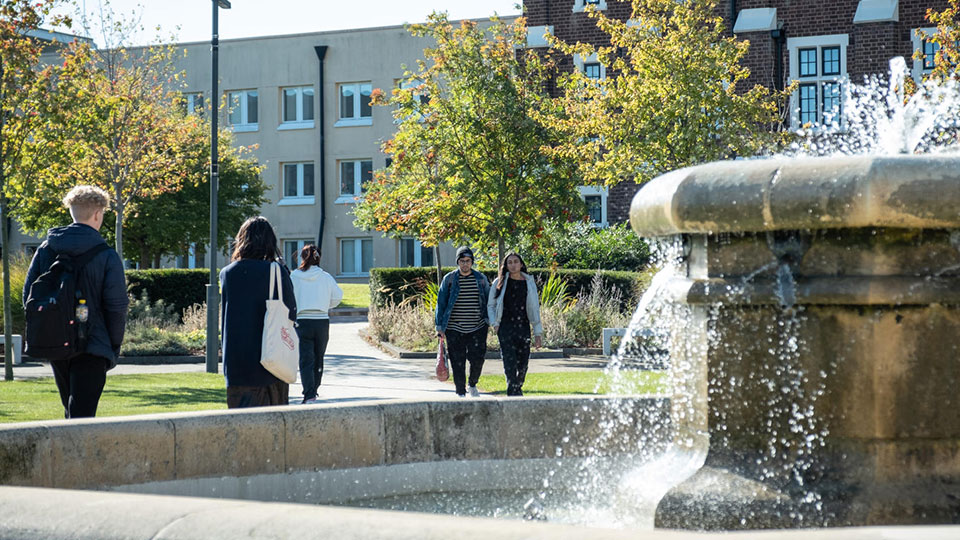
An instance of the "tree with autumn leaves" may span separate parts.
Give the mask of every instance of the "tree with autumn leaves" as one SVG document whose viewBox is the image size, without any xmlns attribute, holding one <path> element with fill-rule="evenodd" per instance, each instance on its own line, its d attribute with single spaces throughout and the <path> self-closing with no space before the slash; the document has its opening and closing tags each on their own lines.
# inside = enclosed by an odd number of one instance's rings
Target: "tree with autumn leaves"
<svg viewBox="0 0 960 540">
<path fill-rule="evenodd" d="M 783 135 L 780 116 L 790 91 L 780 93 L 759 85 L 744 91 L 741 87 L 750 70 L 741 64 L 750 43 L 726 35 L 723 19 L 716 15 L 716 0 L 632 0 L 632 15 L 628 22 L 612 18 L 590 5 L 585 9 L 601 30 L 610 36 L 610 46 L 595 47 L 582 43 L 565 43 L 551 36 L 549 41 L 563 53 L 597 61 L 606 67 L 607 78 L 594 80 L 577 70 L 561 78 L 563 116 L 543 118 L 568 135 L 565 144 L 550 150 L 557 159 L 575 161 L 585 182 L 610 186 L 626 180 L 642 183 L 668 171 L 710 161 L 752 156 L 776 144 Z"/>
<path fill-rule="evenodd" d="M 444 14 L 432 14 L 426 23 L 410 26 L 413 36 L 431 38 L 437 45 L 424 50 L 424 59 L 404 75 L 403 83 L 388 96 L 379 88 L 371 95 L 374 104 L 394 107 L 398 131 L 382 148 L 393 162 L 363 187 L 363 196 L 355 210 L 357 226 L 396 235 L 413 235 L 429 246 L 445 241 L 470 242 L 487 252 L 496 250 L 499 258 L 522 232 L 537 234 L 546 222 L 564 218 L 583 206 L 576 189 L 580 182 L 569 162 L 552 156 L 548 149 L 561 143 L 561 132 L 535 118 L 550 114 L 555 104 L 545 89 L 554 69 L 550 59 L 529 50 L 520 50 L 526 43 L 526 28 L 522 17 L 509 25 L 495 18 L 487 25 L 466 20 L 453 25 Z"/>
<path fill-rule="evenodd" d="M 0 217 L 0 246 L 9 246 L 10 214 L 18 207 L 19 199 L 9 197 L 8 190 L 9 185 L 31 181 L 43 166 L 42 156 L 45 151 L 45 143 L 35 137 L 44 122 L 44 113 L 48 110 L 50 93 L 52 86 L 52 68 L 39 68 L 38 63 L 44 43 L 31 34 L 45 24 L 61 24 L 68 22 L 60 18 L 53 18 L 49 15 L 58 2 L 54 0 L 0 0 Z M 2 249 L 4 343 L 6 352 L 12 350 L 10 290 L 10 249 Z M 11 354 L 4 354 L 5 380 L 13 380 Z"/>
</svg>

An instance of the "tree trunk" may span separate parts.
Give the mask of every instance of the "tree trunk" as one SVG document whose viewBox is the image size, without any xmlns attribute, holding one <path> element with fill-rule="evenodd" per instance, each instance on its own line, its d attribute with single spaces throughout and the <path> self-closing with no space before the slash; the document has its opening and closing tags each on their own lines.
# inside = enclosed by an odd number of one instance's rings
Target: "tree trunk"
<svg viewBox="0 0 960 540">
<path fill-rule="evenodd" d="M 122 227 L 124 207 L 118 188 L 116 195 L 116 200 L 115 239 L 115 248 L 122 262 L 125 261 L 123 253 L 122 232 Z"/>
<path fill-rule="evenodd" d="M 442 269 L 440 257 L 440 247 L 439 243 L 434 248 L 435 252 L 435 256 L 437 275 L 437 281 L 438 287 L 442 280 Z"/>
<path fill-rule="evenodd" d="M 150 267 L 149 260 L 150 262 L 150 257 L 149 252 L 146 245 L 142 244 L 139 247 L 139 263 L 140 269 L 145 269 Z"/>
<path fill-rule="evenodd" d="M 156 269 L 160 268 L 161 262 L 161 255 L 158 253 L 153 256 L 152 268 L 156 268 Z"/>
<path fill-rule="evenodd" d="M 498 251 L 497 268 L 501 264 L 505 255 L 505 241 L 502 235 L 498 237 L 497 243 L 498 245 Z"/>
<path fill-rule="evenodd" d="M 0 242 L 2 242 L 2 261 L 3 283 L 3 308 L 4 356 L 4 380 L 13 381 L 13 360 L 14 356 L 12 334 L 12 314 L 9 263 L 10 258 L 9 239 L 9 233 L 10 221 L 8 217 L 8 202 L 6 196 L 0 193 Z M 0 189 L 3 185 L 5 180 L 0 167 Z"/>
<path fill-rule="evenodd" d="M 13 381 L 13 352 L 11 322 L 12 324 L 12 312 L 10 292 L 9 261 L 10 257 L 9 236 L 8 201 L 3 192 L 5 187 L 4 163 L 2 149 L 2 140 L 5 133 L 5 116 L 1 107 L 0 110 L 0 223 L 0 250 L 2 250 L 3 311 L 4 317 L 3 323 L 4 341 L 4 380 Z M 2 58 L 0 58 L 0 81 L 2 81 L 5 67 Z"/>
</svg>

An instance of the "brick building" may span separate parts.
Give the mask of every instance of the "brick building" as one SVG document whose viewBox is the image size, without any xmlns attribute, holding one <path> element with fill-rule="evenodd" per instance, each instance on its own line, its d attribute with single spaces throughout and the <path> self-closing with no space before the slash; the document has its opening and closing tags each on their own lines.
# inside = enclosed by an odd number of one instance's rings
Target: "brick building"
<svg viewBox="0 0 960 540">
<path fill-rule="evenodd" d="M 730 0 L 717 2 L 717 12 L 727 23 L 728 31 L 752 44 L 743 63 L 752 70 L 744 88 L 759 84 L 779 89 L 796 80 L 799 88 L 792 96 L 790 106 L 792 127 L 807 123 L 816 124 L 828 119 L 840 109 L 845 84 L 849 81 L 860 82 L 868 75 L 887 72 L 891 57 L 904 56 L 916 80 L 932 67 L 933 46 L 921 37 L 934 30 L 925 17 L 927 9 L 944 10 L 948 0 Z M 599 46 L 607 43 L 607 37 L 584 11 L 585 5 L 592 5 L 611 16 L 625 21 L 631 16 L 631 2 L 617 0 L 524 0 L 529 30 L 528 44 L 533 47 L 547 45 L 542 37 L 546 31 L 567 42 L 584 42 Z M 637 188 L 632 182 L 623 182 L 602 195 L 608 222 L 615 223 L 628 219 L 630 201 Z M 568 58 L 561 65 L 565 70 L 578 69 L 592 77 L 605 78 L 605 68 L 593 58 Z M 915 50 L 923 50 L 926 58 L 917 61 L 911 58 Z"/>
</svg>

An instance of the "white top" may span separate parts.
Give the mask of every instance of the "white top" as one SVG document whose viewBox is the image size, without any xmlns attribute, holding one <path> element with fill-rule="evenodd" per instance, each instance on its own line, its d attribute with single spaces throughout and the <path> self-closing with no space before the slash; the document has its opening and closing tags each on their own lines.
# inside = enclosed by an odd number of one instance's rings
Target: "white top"
<svg viewBox="0 0 960 540">
<path fill-rule="evenodd" d="M 329 319 L 329 310 L 338 305 L 343 297 L 343 292 L 331 275 L 317 266 L 311 266 L 307 271 L 294 270 L 291 275 L 297 306 L 297 317 L 309 319 Z"/>
</svg>

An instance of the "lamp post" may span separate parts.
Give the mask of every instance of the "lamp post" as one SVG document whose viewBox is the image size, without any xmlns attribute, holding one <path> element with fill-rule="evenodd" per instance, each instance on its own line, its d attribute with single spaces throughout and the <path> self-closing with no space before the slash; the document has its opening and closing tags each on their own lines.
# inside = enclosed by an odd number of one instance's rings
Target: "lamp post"
<svg viewBox="0 0 960 540">
<path fill-rule="evenodd" d="M 206 371 L 210 373 L 218 373 L 219 327 L 218 321 L 219 309 L 219 293 L 217 264 L 218 176 L 218 127 L 219 101 L 218 78 L 218 51 L 219 47 L 218 30 L 218 8 L 231 9 L 230 0 L 212 0 L 212 29 L 211 52 L 212 66 L 211 105 L 210 109 L 211 119 L 211 155 L 210 178 L 210 227 L 209 260 L 209 283 L 207 287 L 207 328 L 206 351 Z"/>
</svg>

